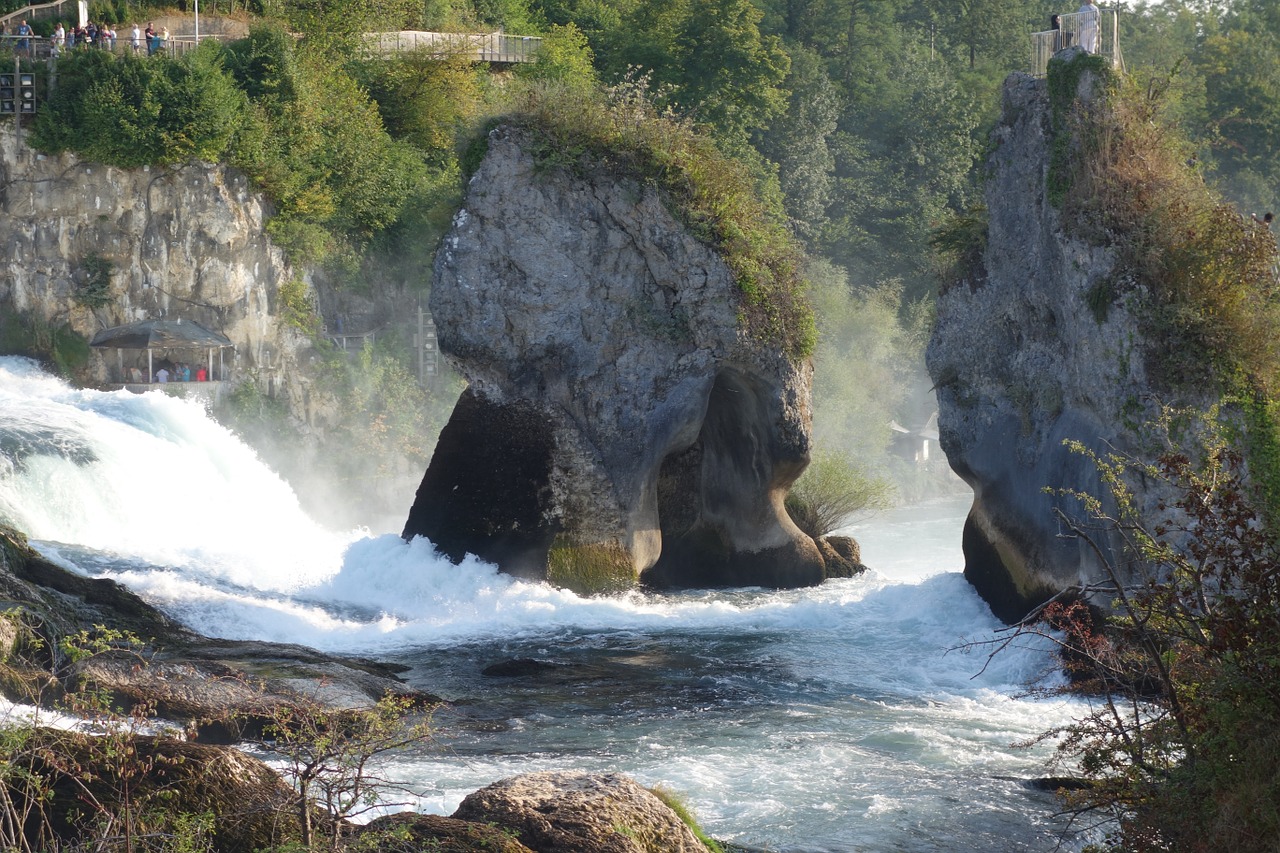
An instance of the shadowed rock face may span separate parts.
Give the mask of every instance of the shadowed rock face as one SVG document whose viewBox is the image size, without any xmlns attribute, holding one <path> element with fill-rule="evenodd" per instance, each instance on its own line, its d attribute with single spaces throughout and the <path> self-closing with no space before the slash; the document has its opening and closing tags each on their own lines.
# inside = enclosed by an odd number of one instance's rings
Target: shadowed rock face
<svg viewBox="0 0 1280 853">
<path fill-rule="evenodd" d="M 579 171 L 537 169 L 522 131 L 500 127 L 437 256 L 431 300 L 441 348 L 470 382 L 439 442 L 406 524 L 404 536 L 425 535 L 454 561 L 471 552 L 521 576 L 546 577 L 549 552 L 607 555 L 635 579 L 666 586 L 722 584 L 803 585 L 823 580 L 823 560 L 815 544 L 792 524 L 781 502 L 809 460 L 811 367 L 739 332 L 737 284 L 721 258 L 676 222 L 655 189 L 588 165 Z"/>
<path fill-rule="evenodd" d="M 1148 345 L 1125 299 L 1111 305 L 1101 318 L 1090 308 L 1090 294 L 1099 286 L 1126 276 L 1112 249 L 1071 235 L 1046 194 L 1052 144 L 1050 106 L 1046 82 L 1015 73 L 1004 84 L 1004 119 L 995 132 L 986 197 L 990 220 L 982 268 L 938 297 L 937 322 L 927 353 L 928 368 L 938 387 L 940 442 L 951 466 L 974 490 L 974 501 L 964 531 L 965 575 L 1001 619 L 1014 622 L 1058 591 L 1104 578 L 1101 557 L 1120 545 L 1099 532 L 1097 551 L 1081 538 L 1066 535 L 1057 513 L 1081 519 L 1082 506 L 1068 491 L 1109 498 L 1092 461 L 1063 445 L 1072 439 L 1097 453 L 1140 451 L 1133 427 L 1153 418 L 1157 399 L 1171 400 L 1147 378 Z M 1133 483 L 1139 508 L 1153 511 L 1162 496 L 1156 483 Z M 1081 76 L 1079 96 L 1086 104 L 1092 102 L 1093 74 Z M 1183 404 L 1203 408 L 1207 401 L 1182 399 Z"/>
</svg>

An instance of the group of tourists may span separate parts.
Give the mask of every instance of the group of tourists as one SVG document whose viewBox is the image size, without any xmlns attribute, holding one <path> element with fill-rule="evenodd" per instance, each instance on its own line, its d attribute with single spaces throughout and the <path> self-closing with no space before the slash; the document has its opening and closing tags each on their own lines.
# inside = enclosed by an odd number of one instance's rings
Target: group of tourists
<svg viewBox="0 0 1280 853">
<path fill-rule="evenodd" d="M 173 382 L 204 382 L 209 381 L 209 374 L 204 366 L 198 366 L 193 369 L 191 365 L 184 362 L 173 363 L 168 361 L 163 361 L 155 372 L 153 377 L 148 378 L 142 369 L 137 366 L 131 367 L 128 372 L 128 382 L 135 384 L 153 383 L 166 384 Z"/>
<path fill-rule="evenodd" d="M 84 25 L 68 29 L 59 21 L 48 41 L 52 55 L 56 56 L 67 50 L 78 48 L 97 48 L 113 51 L 117 48 L 118 33 L 110 24 L 89 21 Z M 148 23 L 144 31 L 139 24 L 134 24 L 128 34 L 128 45 L 136 56 L 145 49 L 148 56 L 164 51 L 170 39 L 169 30 L 165 26 L 157 30 L 152 23 Z M 24 18 L 10 34 L 5 25 L 0 24 L 0 38 L 11 43 L 15 51 L 29 56 L 34 55 L 37 44 L 43 42 L 43 38 L 37 36 Z"/>
<path fill-rule="evenodd" d="M 51 37 L 52 52 L 56 55 L 64 48 L 71 49 L 76 47 L 115 50 L 117 34 L 109 25 L 89 22 L 83 26 L 76 26 L 67 31 L 59 21 Z"/>
</svg>

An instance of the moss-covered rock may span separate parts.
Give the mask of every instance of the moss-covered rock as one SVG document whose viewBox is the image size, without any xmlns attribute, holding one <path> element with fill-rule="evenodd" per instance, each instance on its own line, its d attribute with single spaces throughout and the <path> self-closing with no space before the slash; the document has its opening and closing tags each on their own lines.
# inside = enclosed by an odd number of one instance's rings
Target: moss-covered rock
<svg viewBox="0 0 1280 853">
<path fill-rule="evenodd" d="M 567 537 L 559 536 L 554 542 L 548 556 L 547 581 L 553 584 L 581 595 L 600 595 L 621 592 L 634 587 L 636 583 L 635 569 L 629 554 L 617 543 L 574 544 Z"/>
<path fill-rule="evenodd" d="M 375 853 L 401 853 L 407 849 L 427 851 L 434 853 L 476 853 L 481 850 L 490 853 L 531 853 L 530 849 L 516 839 L 510 832 L 495 826 L 436 815 L 401 813 L 376 819 L 363 828 L 359 835 L 360 849 Z"/>
</svg>

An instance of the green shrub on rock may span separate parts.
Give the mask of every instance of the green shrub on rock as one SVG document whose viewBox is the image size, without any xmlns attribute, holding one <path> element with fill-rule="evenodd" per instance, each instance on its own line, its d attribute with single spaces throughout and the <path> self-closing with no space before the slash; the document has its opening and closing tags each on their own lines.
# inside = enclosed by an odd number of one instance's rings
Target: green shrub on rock
<svg viewBox="0 0 1280 853">
<path fill-rule="evenodd" d="M 33 124 L 32 145 L 47 152 L 73 151 L 92 161 L 126 168 L 174 164 L 191 159 L 218 161 L 244 120 L 246 99 L 223 68 L 222 48 L 214 40 L 178 59 L 140 58 L 128 53 L 117 56 L 105 51 L 77 51 L 59 61 L 57 85 Z"/>
<path fill-rule="evenodd" d="M 883 509 L 890 504 L 891 486 L 887 482 L 867 475 L 840 453 L 823 453 L 816 456 L 786 497 L 785 506 L 792 519 L 801 530 L 815 540 L 850 523 L 851 518 L 858 513 Z"/>
</svg>

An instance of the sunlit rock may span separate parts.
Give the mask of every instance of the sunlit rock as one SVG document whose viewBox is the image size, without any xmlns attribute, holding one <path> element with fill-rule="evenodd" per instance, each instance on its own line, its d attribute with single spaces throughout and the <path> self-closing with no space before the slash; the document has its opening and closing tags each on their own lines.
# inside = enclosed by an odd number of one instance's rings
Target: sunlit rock
<svg viewBox="0 0 1280 853">
<path fill-rule="evenodd" d="M 782 507 L 787 490 L 809 462 L 811 365 L 792 360 L 778 347 L 752 339 L 739 328 L 737 286 L 724 261 L 677 222 L 653 186 L 620 176 L 603 165 L 576 170 L 540 169 L 521 131 L 499 127 L 436 259 L 431 305 L 442 349 L 470 383 L 443 432 L 405 527 L 404 536 L 424 535 L 455 561 L 472 552 L 511 573 L 588 591 L 606 591 L 641 580 L 663 586 L 747 585 L 800 586 L 822 581 L 824 562 L 814 542 L 794 525 Z"/>
<path fill-rule="evenodd" d="M 571 851 L 578 853 L 703 853 L 708 849 L 670 807 L 633 780 L 619 774 L 599 774 L 537 772 L 502 780 L 467 796 L 452 817 L 463 820 L 496 825 L 514 832 L 523 844 L 535 851 Z"/>
<path fill-rule="evenodd" d="M 974 501 L 964 529 L 965 575 L 1001 619 L 1015 621 L 1057 592 L 1105 578 L 1104 557 L 1125 572 L 1114 537 L 1099 530 L 1094 543 L 1070 534 L 1059 515 L 1080 520 L 1085 514 L 1073 491 L 1107 500 L 1109 493 L 1090 458 L 1063 445 L 1070 439 L 1097 453 L 1139 453 L 1137 426 L 1154 417 L 1160 400 L 1170 398 L 1148 375 L 1148 365 L 1162 356 L 1144 337 L 1128 296 L 1104 303 L 1099 294 L 1129 274 L 1104 235 L 1083 236 L 1067 227 L 1048 190 L 1054 147 L 1049 89 L 1046 81 L 1015 73 L 1004 84 L 1003 119 L 994 133 L 986 191 L 989 225 L 980 264 L 938 297 L 937 324 L 926 357 L 938 394 L 940 442 L 951 466 L 974 490 Z M 1088 71 L 1079 77 L 1079 98 L 1095 104 L 1096 77 Z M 1155 484 L 1134 483 L 1139 508 L 1159 501 Z M 1179 403 L 1203 408 L 1209 400 L 1191 400 L 1183 390 Z M 1104 594 L 1097 603 L 1107 606 L 1111 598 Z"/>
</svg>

